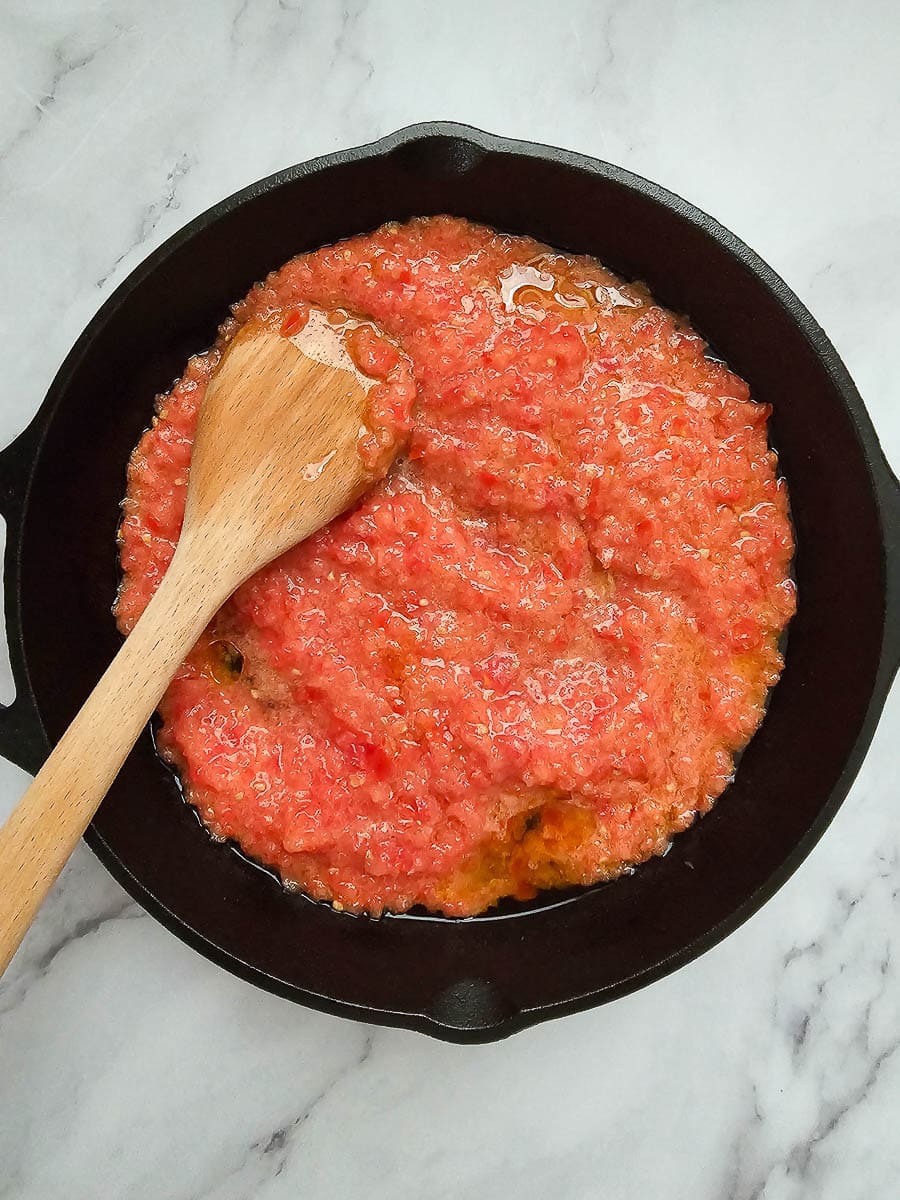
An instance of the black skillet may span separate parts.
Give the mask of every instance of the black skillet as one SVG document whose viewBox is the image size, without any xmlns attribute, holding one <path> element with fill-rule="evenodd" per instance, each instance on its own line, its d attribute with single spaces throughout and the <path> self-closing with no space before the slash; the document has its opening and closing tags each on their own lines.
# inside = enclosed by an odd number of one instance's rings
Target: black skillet
<svg viewBox="0 0 900 1200">
<path fill-rule="evenodd" d="M 155 753 L 149 730 L 136 747 L 86 835 L 89 844 L 120 883 L 167 927 L 221 966 L 282 996 L 341 1015 L 413 1028 L 454 1041 L 490 1041 L 530 1024 L 619 997 L 681 966 L 736 928 L 795 870 L 833 817 L 860 766 L 900 657 L 900 492 L 849 375 L 821 329 L 784 283 L 731 233 L 678 197 L 614 166 L 555 149 L 495 138 L 464 126 L 415 126 L 374 143 L 285 170 L 216 205 L 163 245 L 119 287 L 74 345 L 31 426 L 0 455 L 0 509 L 7 522 L 6 613 L 17 700 L 0 713 L 0 752 L 34 772 L 114 654 L 119 641 L 109 610 L 116 586 L 115 534 L 127 456 L 150 417 L 154 393 L 166 389 L 191 353 L 210 343 L 229 303 L 290 256 L 394 219 L 448 212 L 597 257 L 628 278 L 644 279 L 660 302 L 685 314 L 774 413 L 772 431 L 790 487 L 797 542 L 798 613 L 791 627 L 786 669 L 733 783 L 711 814 L 676 840 L 670 853 L 613 884 L 503 907 L 480 918 L 461 921 L 418 916 L 355 919 L 281 890 L 271 876 L 208 837 Z"/>
</svg>

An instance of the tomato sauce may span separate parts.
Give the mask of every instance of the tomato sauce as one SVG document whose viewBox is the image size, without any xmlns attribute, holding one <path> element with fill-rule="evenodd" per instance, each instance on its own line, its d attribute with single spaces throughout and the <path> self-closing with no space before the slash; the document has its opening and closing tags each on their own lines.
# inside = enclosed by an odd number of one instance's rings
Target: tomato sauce
<svg viewBox="0 0 900 1200">
<path fill-rule="evenodd" d="M 396 224 L 292 260 L 238 303 L 212 351 L 191 360 L 132 455 L 120 537 L 123 580 L 116 612 L 123 632 L 132 628 L 168 565 L 180 532 L 195 416 L 223 345 L 252 316 L 278 320 L 286 337 L 301 327 L 312 304 L 347 326 L 347 344 L 360 369 L 373 377 L 374 455 L 404 437 L 408 449 L 352 510 L 254 576 L 221 610 L 163 697 L 160 745 L 209 829 L 278 871 L 286 883 L 352 912 L 404 911 L 415 905 L 459 916 L 477 913 L 505 896 L 532 898 L 538 889 L 610 879 L 666 848 L 672 836 L 710 808 L 731 778 L 734 755 L 754 733 L 782 665 L 777 642 L 795 606 L 786 490 L 767 440 L 768 411 L 685 322 L 593 261 L 442 216 Z"/>
</svg>

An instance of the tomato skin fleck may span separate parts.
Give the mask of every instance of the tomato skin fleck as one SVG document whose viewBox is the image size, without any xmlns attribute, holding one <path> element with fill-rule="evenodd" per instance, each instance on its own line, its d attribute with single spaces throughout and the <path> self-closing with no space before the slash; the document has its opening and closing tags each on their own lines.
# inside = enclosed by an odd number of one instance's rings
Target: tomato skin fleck
<svg viewBox="0 0 900 1200">
<path fill-rule="evenodd" d="M 309 305 L 304 305 L 292 308 L 285 314 L 280 327 L 280 332 L 282 336 L 287 337 L 293 336 L 302 330 L 308 322 L 309 316 Z"/>
<path fill-rule="evenodd" d="M 119 544 L 124 577 L 116 611 L 123 633 L 132 629 L 167 568 L 180 532 L 196 415 L 221 352 L 242 322 L 264 319 L 292 338 L 320 308 L 369 384 L 367 421 L 357 449 L 378 479 L 352 509 L 248 580 L 221 610 L 175 677 L 162 702 L 161 751 L 177 768 L 206 825 L 314 896 L 354 913 L 424 907 L 464 917 L 507 897 L 531 899 L 539 890 L 612 878 L 667 847 L 727 786 L 735 752 L 751 737 L 782 666 L 777 641 L 796 605 L 787 491 L 765 437 L 769 407 L 754 403 L 744 382 L 706 356 L 703 341 L 638 286 L 624 283 L 600 265 L 452 218 L 438 216 L 390 226 L 292 260 L 247 294 L 211 351 L 191 359 L 132 455 Z M 409 447 L 384 474 L 395 449 Z"/>
</svg>

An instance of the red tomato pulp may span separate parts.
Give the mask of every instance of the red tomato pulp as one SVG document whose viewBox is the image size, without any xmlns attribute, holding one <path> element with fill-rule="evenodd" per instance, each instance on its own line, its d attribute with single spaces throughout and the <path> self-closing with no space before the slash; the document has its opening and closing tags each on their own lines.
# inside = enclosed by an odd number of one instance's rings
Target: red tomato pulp
<svg viewBox="0 0 900 1200">
<path fill-rule="evenodd" d="M 130 630 L 165 570 L 180 532 L 196 411 L 224 343 L 251 316 L 277 317 L 286 336 L 301 326 L 312 303 L 349 322 L 347 343 L 359 367 L 374 378 L 372 433 L 362 451 L 374 457 L 408 434 L 408 451 L 351 511 L 256 575 L 226 604 L 165 693 L 161 744 L 210 830 L 278 870 L 286 882 L 352 911 L 405 910 L 416 904 L 459 916 L 478 912 L 505 895 L 529 898 L 537 889 L 611 878 L 666 847 L 671 837 L 708 809 L 729 781 L 734 755 L 754 733 L 782 664 L 776 643 L 794 608 L 787 496 L 765 434 L 768 412 L 683 321 L 590 259 L 565 256 L 533 242 L 443 216 L 394 225 L 290 261 L 238 304 L 212 352 L 191 360 L 131 457 L 121 536 L 120 626 Z"/>
</svg>

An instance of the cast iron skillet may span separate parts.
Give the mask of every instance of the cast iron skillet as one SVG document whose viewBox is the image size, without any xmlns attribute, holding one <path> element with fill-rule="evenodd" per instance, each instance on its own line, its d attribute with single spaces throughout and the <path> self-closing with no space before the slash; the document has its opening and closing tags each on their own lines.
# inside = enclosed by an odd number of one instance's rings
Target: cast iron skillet
<svg viewBox="0 0 900 1200">
<path fill-rule="evenodd" d="M 282 891 L 269 875 L 207 836 L 154 752 L 149 729 L 135 749 L 87 834 L 87 841 L 120 883 L 166 926 L 218 964 L 282 996 L 341 1015 L 413 1028 L 454 1041 L 494 1040 L 535 1022 L 607 1001 L 655 980 L 712 946 L 754 912 L 796 868 L 832 819 L 861 763 L 900 658 L 900 492 L 848 373 L 820 328 L 783 282 L 731 233 L 678 197 L 614 166 L 548 147 L 494 138 L 464 126 L 414 126 L 375 143 L 288 169 L 223 201 L 164 244 L 119 287 L 73 347 L 32 424 L 0 457 L 0 509 L 8 524 L 5 570 L 7 626 L 18 696 L 0 715 L 0 752 L 34 772 L 120 644 L 109 609 L 117 584 L 115 535 L 127 457 L 150 417 L 154 393 L 166 389 L 191 353 L 209 344 L 231 301 L 290 256 L 394 219 L 448 212 L 595 256 L 627 277 L 645 280 L 662 303 L 684 313 L 774 411 L 772 432 L 790 488 L 797 539 L 798 614 L 791 626 L 786 669 L 733 783 L 711 814 L 676 839 L 670 854 L 609 885 L 502 908 L 471 921 L 417 917 L 355 918 Z"/>
</svg>

